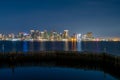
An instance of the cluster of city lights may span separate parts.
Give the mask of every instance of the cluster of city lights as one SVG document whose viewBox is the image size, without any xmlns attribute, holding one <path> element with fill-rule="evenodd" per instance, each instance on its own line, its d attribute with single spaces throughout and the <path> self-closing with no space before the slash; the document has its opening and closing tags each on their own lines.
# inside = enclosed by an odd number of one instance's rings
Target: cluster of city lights
<svg viewBox="0 0 120 80">
<path fill-rule="evenodd" d="M 87 33 L 82 35 L 82 34 L 79 33 L 78 35 L 77 33 L 70 36 L 69 34 L 69 30 L 65 30 L 61 33 L 54 31 L 49 32 L 46 30 L 42 31 L 36 30 L 30 30 L 30 32 L 28 32 L 30 33 L 20 32 L 16 35 L 13 33 L 5 35 L 6 34 L 0 34 L 0 40 L 4 40 L 17 41 L 120 41 L 120 39 L 118 38 L 96 38 L 94 37 L 92 32 L 87 32 Z"/>
</svg>

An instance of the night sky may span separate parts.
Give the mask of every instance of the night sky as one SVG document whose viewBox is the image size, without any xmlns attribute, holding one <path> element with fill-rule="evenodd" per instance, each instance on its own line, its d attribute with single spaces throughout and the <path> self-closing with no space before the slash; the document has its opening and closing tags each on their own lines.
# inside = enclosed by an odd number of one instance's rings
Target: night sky
<svg viewBox="0 0 120 80">
<path fill-rule="evenodd" d="M 49 31 L 55 30 L 59 32 L 63 32 L 64 29 L 66 29 L 70 30 L 70 33 L 81 33 L 83 34 L 87 32 L 93 32 L 94 36 L 109 37 L 120 37 L 120 0 L 18 0 L 0 0 L 0 33 L 15 33 L 15 34 L 19 32 L 29 32 L 30 29 L 37 29 L 41 31 L 45 30 L 45 29 Z"/>
</svg>

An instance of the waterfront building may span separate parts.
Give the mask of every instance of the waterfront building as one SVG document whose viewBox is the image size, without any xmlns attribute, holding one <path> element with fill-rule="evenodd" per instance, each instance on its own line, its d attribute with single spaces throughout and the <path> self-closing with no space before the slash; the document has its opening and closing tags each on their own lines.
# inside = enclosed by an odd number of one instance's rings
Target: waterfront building
<svg viewBox="0 0 120 80">
<path fill-rule="evenodd" d="M 0 34 L 0 40 L 2 40 L 3 36 L 3 34 Z"/>
<path fill-rule="evenodd" d="M 44 39 L 49 39 L 48 33 L 47 30 L 44 30 Z"/>
<path fill-rule="evenodd" d="M 69 37 L 69 30 L 64 30 L 64 33 L 63 34 L 65 39 L 68 39 Z"/>
<path fill-rule="evenodd" d="M 81 34 L 76 34 L 76 37 L 77 41 L 81 41 Z"/>
<path fill-rule="evenodd" d="M 24 37 L 23 32 L 19 32 L 18 34 L 18 38 L 22 39 Z"/>
<path fill-rule="evenodd" d="M 86 38 L 91 39 L 95 38 L 93 37 L 93 33 L 91 32 L 87 32 L 86 37 Z"/>
<path fill-rule="evenodd" d="M 69 30 L 64 30 L 64 31 L 61 35 L 63 41 L 68 41 L 69 39 Z"/>
<path fill-rule="evenodd" d="M 11 41 L 18 40 L 26 40 L 30 41 L 28 40 L 32 41 L 30 40 L 34 41 L 32 40 L 48 41 L 120 41 L 120 38 L 116 37 L 100 38 L 101 37 L 95 38 L 94 37 L 92 32 L 87 32 L 86 34 L 82 34 L 84 35 L 74 33 L 72 36 L 69 36 L 69 30 L 64 30 L 63 33 L 59 33 L 55 31 L 48 32 L 47 30 L 41 31 L 41 32 L 38 30 L 30 30 L 30 32 L 28 33 L 20 32 L 16 35 L 12 33 L 10 34 L 4 35 L 6 34 L 0 34 L 0 40 L 13 40 Z"/>
<path fill-rule="evenodd" d="M 44 39 L 44 32 L 40 32 L 40 35 L 41 39 Z"/>
<path fill-rule="evenodd" d="M 93 33 L 91 32 L 87 32 L 86 34 L 82 35 L 82 40 L 85 41 L 93 41 L 94 40 Z"/>
<path fill-rule="evenodd" d="M 35 31 L 36 30 L 30 30 L 30 34 L 32 39 L 34 39 Z"/>
</svg>

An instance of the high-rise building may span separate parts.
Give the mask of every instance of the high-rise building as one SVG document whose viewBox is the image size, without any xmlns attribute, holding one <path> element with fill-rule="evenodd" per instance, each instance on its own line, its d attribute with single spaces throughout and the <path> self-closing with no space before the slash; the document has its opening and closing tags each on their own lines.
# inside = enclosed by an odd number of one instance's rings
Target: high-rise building
<svg viewBox="0 0 120 80">
<path fill-rule="evenodd" d="M 77 41 L 81 41 L 81 34 L 77 34 L 76 37 Z"/>
<path fill-rule="evenodd" d="M 30 30 L 30 34 L 32 39 L 34 39 L 35 30 Z"/>
<path fill-rule="evenodd" d="M 87 38 L 92 39 L 93 37 L 94 39 L 93 34 L 92 32 L 87 32 L 86 37 Z"/>
<path fill-rule="evenodd" d="M 43 40 L 44 38 L 44 32 L 40 32 L 40 36 Z"/>
<path fill-rule="evenodd" d="M 31 33 L 35 32 L 35 30 L 30 30 L 30 34 Z"/>
<path fill-rule="evenodd" d="M 47 30 L 44 30 L 44 39 L 48 39 L 48 34 Z"/>
<path fill-rule="evenodd" d="M 94 39 L 93 34 L 92 32 L 88 32 L 82 36 L 82 40 L 89 41 L 90 39 L 90 41 Z"/>
<path fill-rule="evenodd" d="M 64 33 L 63 34 L 65 39 L 68 39 L 69 37 L 69 30 L 64 30 Z"/>
<path fill-rule="evenodd" d="M 0 34 L 0 40 L 2 40 L 3 36 L 3 34 Z"/>
<path fill-rule="evenodd" d="M 39 30 L 34 31 L 36 30 L 30 30 L 31 38 L 34 39 L 38 39 L 39 34 Z"/>
<path fill-rule="evenodd" d="M 19 32 L 21 33 L 18 33 L 18 38 L 22 39 L 24 37 L 23 32 Z"/>
</svg>

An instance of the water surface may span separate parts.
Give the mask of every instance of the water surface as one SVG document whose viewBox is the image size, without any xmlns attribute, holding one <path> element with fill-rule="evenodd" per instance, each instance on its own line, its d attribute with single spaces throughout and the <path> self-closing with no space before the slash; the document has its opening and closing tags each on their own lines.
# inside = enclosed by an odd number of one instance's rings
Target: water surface
<svg viewBox="0 0 120 80">
<path fill-rule="evenodd" d="M 0 52 L 4 53 L 9 52 L 32 52 L 47 51 L 84 51 L 95 52 L 102 53 L 100 52 L 105 52 L 109 54 L 120 56 L 120 42 L 109 42 L 111 41 L 107 42 L 106 41 L 104 42 L 87 42 L 89 41 L 83 42 L 75 42 L 59 41 L 42 41 L 44 42 L 36 41 L 0 41 Z"/>
<path fill-rule="evenodd" d="M 14 69 L 8 68 L 0 69 L 0 80 L 117 80 L 117 79 L 108 74 L 103 73 L 105 72 L 92 70 L 79 69 L 71 68 L 55 67 L 45 67 L 37 66 L 31 67 L 33 66 L 29 67 L 31 66 L 27 67 L 29 66 L 25 67 L 18 67 L 13 70 Z"/>
</svg>

